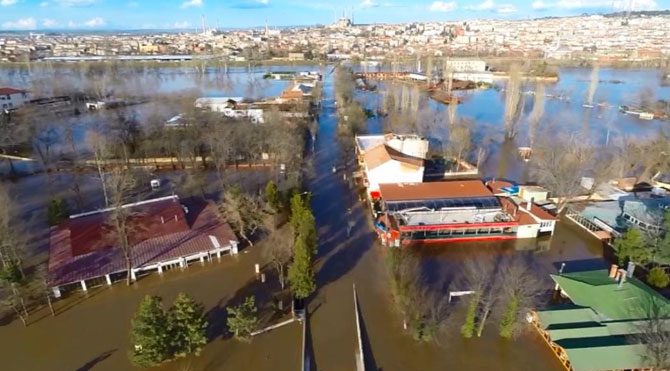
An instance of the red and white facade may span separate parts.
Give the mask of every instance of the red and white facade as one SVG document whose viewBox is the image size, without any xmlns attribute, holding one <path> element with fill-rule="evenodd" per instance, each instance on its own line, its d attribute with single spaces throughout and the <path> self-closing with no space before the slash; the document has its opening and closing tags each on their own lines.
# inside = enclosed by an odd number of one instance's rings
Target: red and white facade
<svg viewBox="0 0 670 371">
<path fill-rule="evenodd" d="M 504 240 L 522 238 L 535 238 L 542 234 L 553 234 L 556 218 L 532 203 L 507 197 L 496 196 L 481 180 L 456 180 L 439 182 L 384 184 L 380 186 L 380 201 L 382 212 L 375 222 L 375 229 L 383 243 L 388 246 L 397 246 L 415 243 L 438 243 L 485 240 Z"/>
</svg>

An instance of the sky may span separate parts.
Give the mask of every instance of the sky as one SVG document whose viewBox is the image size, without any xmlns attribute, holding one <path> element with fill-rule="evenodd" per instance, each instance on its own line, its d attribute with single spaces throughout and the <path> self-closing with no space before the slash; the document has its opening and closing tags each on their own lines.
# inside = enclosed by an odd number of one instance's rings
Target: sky
<svg viewBox="0 0 670 371">
<path fill-rule="evenodd" d="M 201 26 L 203 15 L 209 27 L 232 28 L 263 26 L 266 22 L 271 26 L 328 24 L 345 14 L 353 16 L 355 23 L 401 23 L 419 21 L 453 21 L 473 19 L 520 19 L 553 16 L 563 16 L 629 10 L 647 10 L 670 9 L 670 0 L 0 0 L 0 30 L 109 30 L 140 29 L 194 29 Z"/>
</svg>

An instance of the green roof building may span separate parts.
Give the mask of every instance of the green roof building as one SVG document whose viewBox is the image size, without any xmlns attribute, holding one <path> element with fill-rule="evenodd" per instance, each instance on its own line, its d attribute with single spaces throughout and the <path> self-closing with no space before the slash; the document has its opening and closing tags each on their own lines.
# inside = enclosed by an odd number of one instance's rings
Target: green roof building
<svg viewBox="0 0 670 371">
<path fill-rule="evenodd" d="M 625 277 L 625 271 L 613 269 L 612 276 L 622 277 L 618 280 L 609 275 L 607 270 L 598 270 L 551 275 L 562 295 L 570 299 L 571 303 L 538 311 L 532 314 L 532 321 L 542 336 L 567 369 L 576 371 L 599 370 L 644 369 L 651 366 L 645 356 L 645 345 L 639 342 L 636 337 L 651 317 L 650 313 L 659 313 L 665 322 L 670 326 L 670 301 L 634 277 Z"/>
</svg>

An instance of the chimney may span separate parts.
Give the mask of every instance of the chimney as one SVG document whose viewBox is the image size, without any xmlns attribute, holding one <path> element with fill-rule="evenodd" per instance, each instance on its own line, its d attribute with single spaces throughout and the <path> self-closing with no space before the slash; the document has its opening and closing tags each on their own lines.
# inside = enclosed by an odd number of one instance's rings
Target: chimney
<svg viewBox="0 0 670 371">
<path fill-rule="evenodd" d="M 612 264 L 610 268 L 609 275 L 610 278 L 615 279 L 617 274 L 618 268 L 619 267 L 615 264 Z"/>
<path fill-rule="evenodd" d="M 165 217 L 161 216 L 161 223 L 164 224 L 165 222 L 164 218 Z"/>
<path fill-rule="evenodd" d="M 634 271 L 636 266 L 634 262 L 630 261 L 628 264 L 627 269 L 627 277 L 629 278 L 633 277 Z"/>
<path fill-rule="evenodd" d="M 178 218 L 176 214 L 175 213 L 174 218 L 175 222 L 179 221 L 178 220 Z"/>
<path fill-rule="evenodd" d="M 527 205 L 526 209 L 529 213 L 531 210 L 532 204 L 534 199 L 532 196 L 527 203 Z"/>
</svg>

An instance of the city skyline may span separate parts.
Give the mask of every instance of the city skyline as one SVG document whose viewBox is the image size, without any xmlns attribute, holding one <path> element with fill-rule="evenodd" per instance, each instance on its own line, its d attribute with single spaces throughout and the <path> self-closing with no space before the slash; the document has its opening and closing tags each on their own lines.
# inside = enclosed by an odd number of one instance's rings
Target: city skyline
<svg viewBox="0 0 670 371">
<path fill-rule="evenodd" d="M 240 28 L 261 26 L 267 23 L 272 26 L 327 24 L 344 15 L 355 18 L 356 23 L 401 23 L 417 21 L 450 21 L 474 19 L 522 19 L 555 16 L 572 16 L 587 13 L 604 13 L 631 10 L 661 10 L 670 8 L 670 0 L 537 0 L 533 1 L 511 0 L 410 1 L 406 0 L 343 0 L 334 5 L 325 1 L 281 0 L 236 0 L 224 3 L 207 0 L 165 0 L 159 8 L 153 1 L 67 0 L 0 0 L 0 30 L 112 30 L 135 29 L 201 29 L 203 16 L 210 28 Z"/>
</svg>

